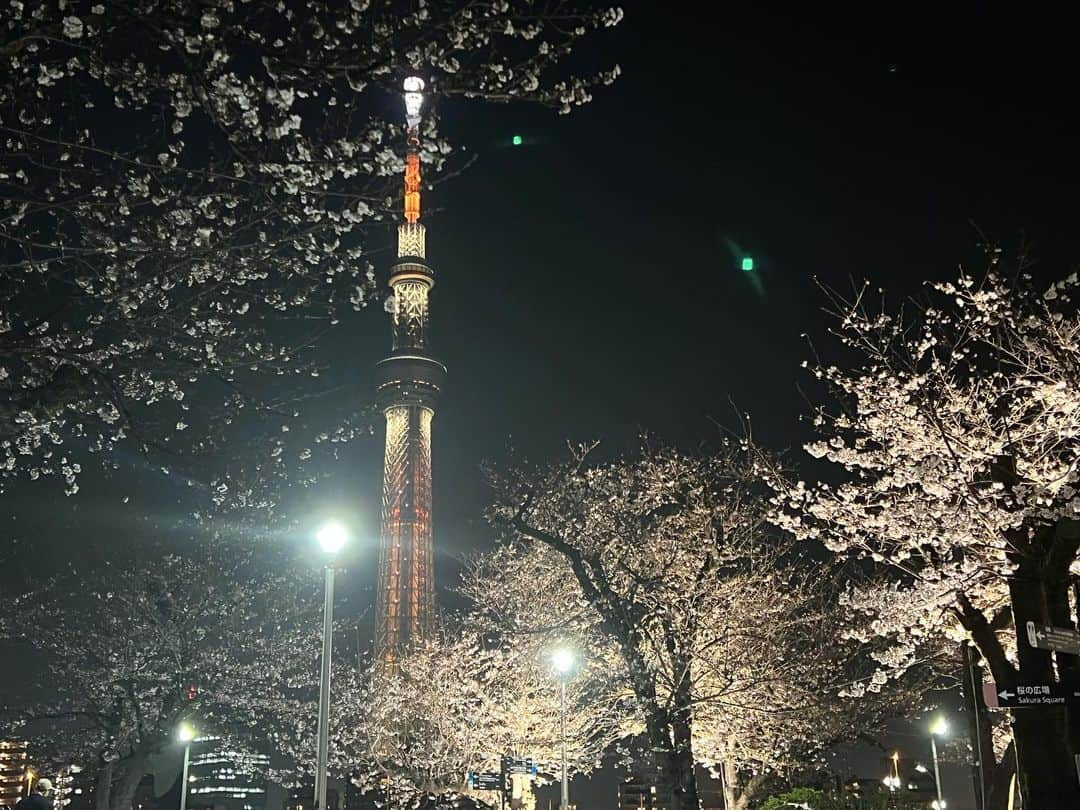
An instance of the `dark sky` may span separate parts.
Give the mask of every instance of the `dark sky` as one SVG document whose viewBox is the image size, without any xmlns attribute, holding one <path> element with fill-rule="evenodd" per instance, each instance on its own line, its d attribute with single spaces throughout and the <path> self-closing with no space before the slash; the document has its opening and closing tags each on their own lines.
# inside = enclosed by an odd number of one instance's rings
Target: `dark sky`
<svg viewBox="0 0 1080 810">
<path fill-rule="evenodd" d="M 712 420 L 736 428 L 734 404 L 752 414 L 756 439 L 779 448 L 801 442 L 803 332 L 828 349 L 814 276 L 838 286 L 865 277 L 887 288 L 893 301 L 917 292 L 923 280 L 950 277 L 958 265 L 982 266 L 973 222 L 1008 249 L 1030 242 L 1040 278 L 1064 277 L 1080 259 L 1075 196 L 1078 178 L 1074 116 L 1077 71 L 1064 20 L 1012 6 L 999 12 L 974 3 L 852 6 L 725 4 L 704 15 L 695 3 L 628 4 L 625 24 L 596 38 L 597 64 L 621 63 L 622 79 L 568 118 L 539 109 L 458 104 L 442 107 L 444 132 L 478 153 L 475 168 L 426 196 L 429 256 L 439 275 L 433 301 L 434 346 L 452 375 L 434 424 L 435 530 L 442 584 L 451 582 L 458 555 L 491 542 L 480 514 L 487 498 L 478 468 L 481 459 L 500 456 L 509 441 L 535 458 L 555 455 L 566 439 L 601 438 L 614 448 L 631 448 L 640 429 L 689 447 L 717 435 Z M 185 507 L 172 493 L 120 503 L 117 486 L 88 483 L 78 499 L 65 499 L 53 489 L 24 491 L 10 504 L 12 538 L 35 542 L 46 569 L 57 556 L 82 553 L 146 531 L 174 532 Z M 349 587 L 357 607 L 370 598 L 377 538 L 381 435 L 354 448 L 333 481 L 313 494 L 314 511 L 345 511 L 361 539 L 352 552 Z M 372 365 L 389 349 L 388 318 L 375 306 L 341 327 L 329 377 L 352 384 L 349 397 L 366 398 Z M 754 255 L 755 273 L 740 271 L 739 250 Z"/>
</svg>

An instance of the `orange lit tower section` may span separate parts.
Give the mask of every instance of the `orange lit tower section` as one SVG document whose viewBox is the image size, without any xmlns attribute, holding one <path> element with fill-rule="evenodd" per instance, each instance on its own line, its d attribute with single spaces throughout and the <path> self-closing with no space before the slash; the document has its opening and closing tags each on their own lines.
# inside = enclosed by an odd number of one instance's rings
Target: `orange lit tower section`
<svg viewBox="0 0 1080 810">
<path fill-rule="evenodd" d="M 429 353 L 429 295 L 434 283 L 434 272 L 426 261 L 425 228 L 420 222 L 420 174 L 419 129 L 424 83 L 418 77 L 409 77 L 404 84 L 408 129 L 404 200 L 405 222 L 398 226 L 397 261 L 391 268 L 389 282 L 392 292 L 387 307 L 393 318 L 392 353 L 378 364 L 376 372 L 376 394 L 386 416 L 386 435 L 378 584 L 376 600 L 376 655 L 389 664 L 411 640 L 424 636 L 433 625 L 434 593 L 432 527 L 431 426 L 436 401 L 446 376 L 446 368 Z"/>
</svg>

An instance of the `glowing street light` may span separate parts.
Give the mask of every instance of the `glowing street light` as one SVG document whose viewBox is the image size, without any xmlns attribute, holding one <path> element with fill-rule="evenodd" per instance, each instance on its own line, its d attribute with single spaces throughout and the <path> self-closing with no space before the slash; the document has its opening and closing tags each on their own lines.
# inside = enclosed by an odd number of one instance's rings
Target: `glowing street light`
<svg viewBox="0 0 1080 810">
<path fill-rule="evenodd" d="M 512 146 L 521 146 L 523 143 L 523 138 L 520 134 L 516 134 L 512 136 Z"/>
<path fill-rule="evenodd" d="M 330 521 L 322 526 L 317 533 L 317 539 L 322 550 L 329 554 L 334 554 L 341 550 L 345 544 L 348 538 L 347 531 L 343 525 L 336 521 Z"/>
<path fill-rule="evenodd" d="M 189 724 L 184 722 L 177 728 L 177 738 L 184 743 L 184 753 L 182 775 L 180 789 L 180 810 L 186 810 L 189 787 L 189 779 L 190 745 L 197 735 L 196 730 Z"/>
<path fill-rule="evenodd" d="M 329 521 L 317 531 L 317 540 L 322 550 L 331 558 L 325 569 L 323 638 L 318 714 L 317 765 L 315 781 L 315 810 L 326 810 L 326 800 L 328 760 L 328 739 L 333 609 L 334 575 L 333 556 L 343 548 L 348 538 L 348 532 L 344 525 L 336 521 Z M 416 79 L 421 90 L 423 81 Z M 409 89 L 410 78 L 406 83 L 406 89 Z M 406 93 L 407 102 L 410 93 Z"/>
<path fill-rule="evenodd" d="M 551 657 L 552 666 L 559 677 L 560 689 L 560 729 L 561 751 L 561 793 L 560 810 L 568 810 L 569 804 L 566 740 L 566 688 L 567 678 L 576 665 L 577 658 L 573 650 L 565 646 L 554 651 Z"/>
<path fill-rule="evenodd" d="M 568 648 L 560 648 L 553 653 L 551 657 L 552 664 L 554 668 L 559 675 L 566 675 L 572 670 L 576 662 L 576 657 L 574 651 Z"/>
<path fill-rule="evenodd" d="M 941 784 L 936 740 L 938 736 L 945 737 L 948 732 L 948 724 L 944 716 L 939 715 L 934 721 L 930 728 L 935 784 L 937 797 L 936 801 L 932 803 L 933 810 L 945 810 L 946 804 L 942 797 Z"/>
<path fill-rule="evenodd" d="M 754 259 L 750 256 L 744 256 L 741 261 L 741 270 L 745 272 L 752 272 L 754 269 Z"/>
</svg>

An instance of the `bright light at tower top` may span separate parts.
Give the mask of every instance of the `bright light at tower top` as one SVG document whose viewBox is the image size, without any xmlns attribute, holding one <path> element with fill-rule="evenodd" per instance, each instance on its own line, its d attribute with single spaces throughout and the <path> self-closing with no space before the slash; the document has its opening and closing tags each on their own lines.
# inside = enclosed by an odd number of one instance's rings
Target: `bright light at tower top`
<svg viewBox="0 0 1080 810">
<path fill-rule="evenodd" d="M 423 90 L 425 86 L 424 80 L 416 76 L 410 76 L 405 79 L 403 84 L 407 123 L 410 128 L 418 127 L 420 120 L 420 114 L 424 100 Z"/>
<path fill-rule="evenodd" d="M 348 535 L 344 526 L 335 520 L 322 525 L 317 534 L 317 538 L 320 546 L 325 553 L 336 553 L 345 545 Z"/>
<path fill-rule="evenodd" d="M 179 740 L 186 743 L 191 741 L 195 738 L 196 734 L 195 730 L 187 723 L 182 723 L 177 730 L 177 736 Z"/>
<path fill-rule="evenodd" d="M 931 734 L 938 736 L 945 736 L 948 732 L 949 729 L 948 724 L 945 718 L 939 716 L 933 723 L 930 729 Z"/>
</svg>

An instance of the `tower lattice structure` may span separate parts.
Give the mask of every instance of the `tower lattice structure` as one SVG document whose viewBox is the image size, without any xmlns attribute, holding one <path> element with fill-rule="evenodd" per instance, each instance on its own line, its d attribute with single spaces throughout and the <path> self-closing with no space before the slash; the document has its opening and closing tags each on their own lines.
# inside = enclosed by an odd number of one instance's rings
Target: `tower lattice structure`
<svg viewBox="0 0 1080 810">
<path fill-rule="evenodd" d="M 405 646 L 428 633 L 434 620 L 434 592 L 432 512 L 431 433 L 435 405 L 446 376 L 446 367 L 430 354 L 429 299 L 436 275 L 426 259 L 426 231 L 420 220 L 420 110 L 423 81 L 411 76 L 404 85 L 408 127 L 403 222 L 397 228 L 397 261 L 390 269 L 393 332 L 392 353 L 378 364 L 376 372 L 376 394 L 386 418 L 386 429 L 378 583 L 376 602 L 376 655 L 384 662 L 392 662 Z"/>
</svg>

